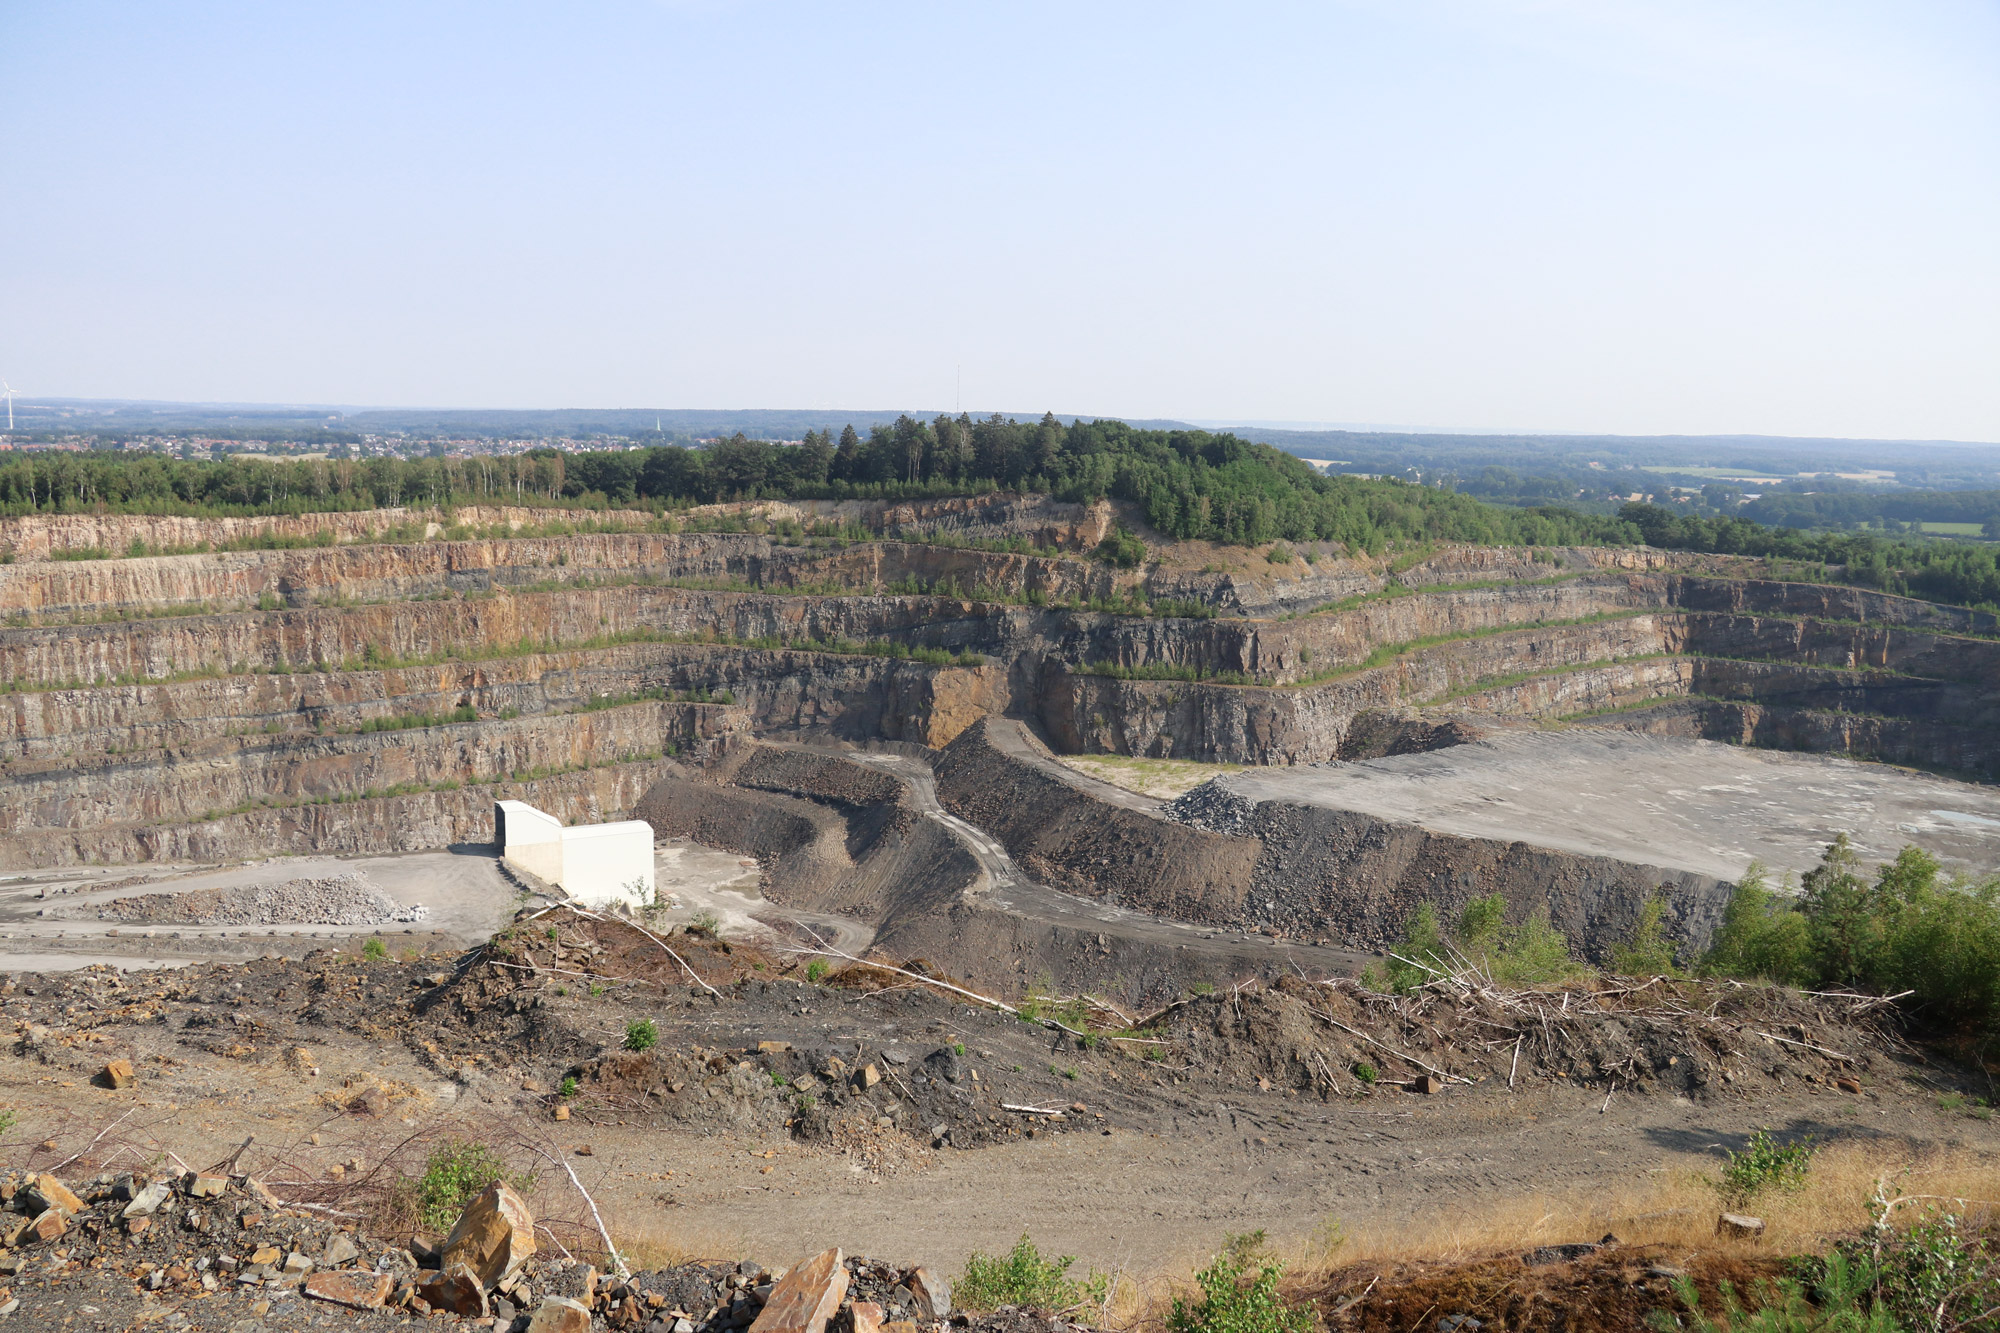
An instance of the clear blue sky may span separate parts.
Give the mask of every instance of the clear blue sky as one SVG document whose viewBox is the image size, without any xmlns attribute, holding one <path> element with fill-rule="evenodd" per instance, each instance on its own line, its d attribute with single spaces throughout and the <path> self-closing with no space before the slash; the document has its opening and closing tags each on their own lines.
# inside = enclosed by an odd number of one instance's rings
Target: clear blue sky
<svg viewBox="0 0 2000 1333">
<path fill-rule="evenodd" d="M 106 3 L 9 0 L 0 19 L 0 372 L 25 394 L 453 406 L 951 407 L 961 369 L 965 408 L 1552 430 L 1753 432 L 2000 440 L 2000 6 L 1977 1 L 1581 0 L 1268 4 L 464 3 Z"/>
</svg>

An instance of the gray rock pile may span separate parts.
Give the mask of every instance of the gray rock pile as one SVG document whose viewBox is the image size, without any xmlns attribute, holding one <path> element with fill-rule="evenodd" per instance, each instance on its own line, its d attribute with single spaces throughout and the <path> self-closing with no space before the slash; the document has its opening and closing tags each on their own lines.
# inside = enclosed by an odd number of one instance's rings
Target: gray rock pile
<svg viewBox="0 0 2000 1333">
<path fill-rule="evenodd" d="M 97 909 L 98 918 L 138 924 L 362 926 L 417 922 L 429 916 L 424 905 L 406 907 L 370 884 L 365 874 L 357 871 L 328 877 L 299 879 L 233 888 L 191 890 L 178 893 L 143 894 L 112 900 Z"/>
<path fill-rule="evenodd" d="M 1163 806 L 1160 813 L 1169 820 L 1216 833 L 1240 835 L 1248 832 L 1257 803 L 1221 785 L 1221 778 L 1212 778 Z"/>
</svg>

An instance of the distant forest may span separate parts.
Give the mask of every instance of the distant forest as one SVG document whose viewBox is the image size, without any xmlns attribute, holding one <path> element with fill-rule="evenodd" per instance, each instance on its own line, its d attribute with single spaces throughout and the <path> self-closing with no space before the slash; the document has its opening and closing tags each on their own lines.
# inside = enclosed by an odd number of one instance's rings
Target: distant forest
<svg viewBox="0 0 2000 1333">
<path fill-rule="evenodd" d="M 347 510 L 407 504 L 446 506 L 493 502 L 662 507 L 756 498 L 895 498 L 972 493 L 997 489 L 1047 491 L 1074 501 L 1107 496 L 1138 501 L 1153 525 L 1172 536 L 1252 545 L 1274 540 L 1341 542 L 1357 550 L 1380 551 L 1390 541 L 1443 540 L 1509 544 L 1616 543 L 1633 537 L 1617 520 L 1565 510 L 1500 508 L 1439 488 L 1352 477 L 1327 477 L 1292 455 L 1227 434 L 1139 429 L 1118 421 L 1064 423 L 1049 414 L 1038 420 L 904 417 L 868 430 L 812 431 L 799 446 L 735 437 L 706 446 L 569 453 L 545 450 L 495 457 L 347 461 L 231 459 L 211 463 L 92 453 L 30 453 L 0 462 L 0 513 L 104 511 L 212 515 Z"/>
<path fill-rule="evenodd" d="M 734 498 L 911 498 L 1007 490 L 1046 491 L 1074 501 L 1108 496 L 1136 502 L 1154 527 L 1174 537 L 1240 544 L 1321 540 L 1376 554 L 1397 543 L 1444 541 L 1509 545 L 1632 544 L 1767 557 L 1812 565 L 1811 575 L 1964 606 L 2000 606 L 2000 546 L 1773 527 L 1738 516 L 1687 516 L 1647 504 L 1627 504 L 1614 515 L 1491 504 L 1443 487 L 1321 473 L 1291 454 L 1223 432 L 1139 429 L 1117 420 L 1065 423 L 1048 414 L 1039 420 L 903 417 L 868 430 L 812 431 L 800 446 L 735 437 L 696 449 L 675 446 L 579 453 L 537 450 L 518 455 L 349 461 L 236 459 L 202 462 L 110 453 L 22 453 L 0 461 L 0 513 L 122 512 L 220 516 L 512 502 L 592 508 L 635 506 L 659 511 Z"/>
</svg>

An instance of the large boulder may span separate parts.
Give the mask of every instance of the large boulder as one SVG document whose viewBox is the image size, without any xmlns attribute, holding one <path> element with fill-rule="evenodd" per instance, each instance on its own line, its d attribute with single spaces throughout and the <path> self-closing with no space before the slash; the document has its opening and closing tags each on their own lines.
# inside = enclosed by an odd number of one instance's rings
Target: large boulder
<svg viewBox="0 0 2000 1333">
<path fill-rule="evenodd" d="M 487 1289 L 504 1282 L 536 1249 L 533 1214 L 513 1188 L 501 1181 L 490 1185 L 465 1209 L 440 1250 L 440 1268 L 448 1271 L 454 1264 L 464 1264 Z"/>
<path fill-rule="evenodd" d="M 788 1271 L 775 1285 L 762 1311 L 752 1325 L 750 1333 L 825 1333 L 828 1322 L 839 1309 L 848 1288 L 850 1277 L 841 1251 L 834 1247 Z"/>
</svg>

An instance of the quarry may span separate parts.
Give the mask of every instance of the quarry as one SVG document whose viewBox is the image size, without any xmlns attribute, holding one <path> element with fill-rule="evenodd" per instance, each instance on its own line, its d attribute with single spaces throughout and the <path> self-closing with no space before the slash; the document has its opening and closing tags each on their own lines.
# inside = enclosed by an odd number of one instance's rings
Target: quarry
<svg viewBox="0 0 2000 1333">
<path fill-rule="evenodd" d="M 1952 1111 L 1978 1077 L 1918 1055 L 1872 1002 L 1666 977 L 1527 998 L 1467 981 L 1406 1001 L 1364 987 L 1426 905 L 1446 921 L 1497 893 L 1509 924 L 1545 920 L 1580 962 L 1607 966 L 1650 917 L 1683 960 L 1708 949 L 1753 862 L 1784 890 L 1845 833 L 1871 864 L 1912 845 L 1974 877 L 2000 860 L 2000 622 L 1991 614 L 1801 578 L 1754 560 L 1632 547 L 1241 547 L 1161 537 L 1133 506 L 1005 492 L 928 501 L 754 501 L 657 514 L 388 510 L 231 521 L 271 548 L 116 556 L 189 544 L 184 520 L 114 515 L 0 517 L 0 1006 L 17 1027 L 0 1086 L 39 1142 L 34 1169 L 132 1169 L 244 1141 L 278 1207 L 343 1211 L 357 1178 L 470 1126 L 570 1163 L 579 1195 L 675 1254 L 797 1256 L 829 1236 L 938 1270 L 1027 1230 L 1103 1268 L 1181 1264 L 1221 1232 L 1272 1227 L 1292 1243 L 1334 1214 L 1411 1227 L 1442 1208 L 1536 1197 L 1535 1244 L 1672 1232 L 1626 1184 L 1689 1170 L 1763 1125 L 1922 1152 L 1987 1152 L 1987 1123 Z M 610 1327 L 652 1327 L 642 1283 L 602 1302 L 553 1267 L 532 1279 Z M 391 1247 L 417 1266 L 389 1306 L 416 1309 L 424 1236 Z M 312 1324 L 298 1279 L 264 1304 Z M 1096 558 L 1116 532 L 1144 543 L 1135 563 Z"/>
</svg>

